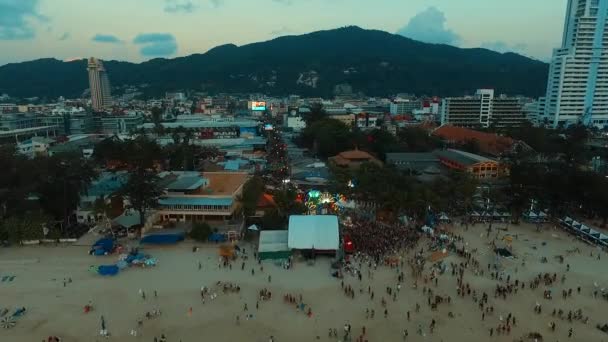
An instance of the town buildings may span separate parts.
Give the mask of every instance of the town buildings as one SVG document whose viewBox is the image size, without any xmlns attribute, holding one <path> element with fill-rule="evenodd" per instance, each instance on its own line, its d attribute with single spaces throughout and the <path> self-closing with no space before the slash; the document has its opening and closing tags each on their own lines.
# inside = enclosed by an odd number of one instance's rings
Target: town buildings
<svg viewBox="0 0 608 342">
<path fill-rule="evenodd" d="M 560 47 L 554 50 L 549 71 L 546 95 L 546 105 L 543 117 L 553 128 L 579 123 L 601 127 L 608 125 L 608 52 L 606 48 L 606 24 L 608 20 L 608 0 L 568 0 L 562 43 Z"/>
</svg>

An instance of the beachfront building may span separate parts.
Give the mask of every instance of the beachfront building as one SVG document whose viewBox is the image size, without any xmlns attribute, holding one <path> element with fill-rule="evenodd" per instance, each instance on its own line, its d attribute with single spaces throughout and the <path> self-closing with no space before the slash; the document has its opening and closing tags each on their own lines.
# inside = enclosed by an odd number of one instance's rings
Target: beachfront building
<svg viewBox="0 0 608 342">
<path fill-rule="evenodd" d="M 248 174 L 239 172 L 204 172 L 173 171 L 169 172 L 163 172 L 159 175 L 162 179 L 162 184 L 165 190 L 164 194 L 158 201 L 158 214 L 161 221 L 178 222 L 197 222 L 208 221 L 212 223 L 226 223 L 234 220 L 239 208 L 238 199 L 242 192 L 243 186 L 248 178 Z"/>
<path fill-rule="evenodd" d="M 476 178 L 482 180 L 488 180 L 495 179 L 502 175 L 506 174 L 506 167 L 502 165 L 496 160 L 488 158 L 475 154 L 453 149 L 449 149 L 435 152 L 441 163 L 448 168 L 460 171 L 468 172 Z"/>
</svg>

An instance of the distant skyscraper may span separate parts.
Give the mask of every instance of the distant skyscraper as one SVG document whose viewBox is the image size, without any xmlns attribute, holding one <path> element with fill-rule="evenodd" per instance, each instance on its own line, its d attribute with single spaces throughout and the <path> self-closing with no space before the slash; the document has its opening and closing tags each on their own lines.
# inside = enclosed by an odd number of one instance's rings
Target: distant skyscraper
<svg viewBox="0 0 608 342">
<path fill-rule="evenodd" d="M 544 117 L 549 124 L 555 127 L 561 124 L 568 125 L 580 122 L 586 125 L 593 125 L 601 127 L 608 124 L 608 37 L 606 33 L 608 14 L 608 0 L 568 0 L 562 44 L 560 48 L 554 50 L 549 72 Z"/>
<path fill-rule="evenodd" d="M 111 106 L 112 102 L 110 88 L 109 78 L 101 60 L 91 57 L 88 61 L 88 69 L 90 89 L 93 110 L 97 111 L 101 111 Z"/>
</svg>

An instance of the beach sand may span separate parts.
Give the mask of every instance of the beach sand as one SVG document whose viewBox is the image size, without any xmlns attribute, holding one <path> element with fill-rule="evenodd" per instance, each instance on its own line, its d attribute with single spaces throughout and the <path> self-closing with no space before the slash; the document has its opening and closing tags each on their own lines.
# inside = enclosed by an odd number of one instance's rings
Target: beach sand
<svg viewBox="0 0 608 342">
<path fill-rule="evenodd" d="M 371 342 L 402 341 L 403 328 L 409 331 L 408 341 L 513 341 L 532 331 L 538 331 L 549 341 L 608 341 L 608 335 L 594 328 L 597 323 L 608 323 L 608 301 L 593 298 L 594 282 L 608 288 L 607 254 L 597 261 L 598 249 L 575 240 L 564 232 L 548 228 L 537 233 L 533 225 L 508 226 L 508 233 L 519 235 L 513 242 L 514 259 L 501 259 L 501 265 L 511 278 L 526 282 L 526 288 L 504 300 L 493 298 L 496 280 L 491 280 L 486 265 L 495 261 L 494 254 L 490 251 L 484 225 L 471 226 L 466 232 L 461 226 L 451 229 L 466 239 L 469 249 L 478 248 L 475 257 L 486 271 L 484 276 L 475 276 L 469 267 L 463 279 L 479 292 L 487 292 L 495 313 L 481 321 L 481 312 L 470 296 L 461 298 L 456 295 L 457 279 L 448 272 L 440 276 L 438 286 L 427 284 L 437 295 L 452 296 L 451 304 L 441 304 L 437 311 L 431 311 L 422 292 L 423 282 L 418 280 L 418 289 L 412 289 L 413 280 L 409 267 L 405 267 L 405 281 L 395 303 L 385 292 L 387 286 L 395 287 L 397 283 L 396 269 L 377 267 L 372 280 L 367 278 L 367 267 L 363 267 L 363 282 L 351 276 L 344 277 L 344 283 L 352 286 L 356 293 L 355 299 L 346 298 L 338 280 L 330 276 L 330 258 L 318 257 L 315 266 L 297 261 L 292 270 L 285 270 L 270 261 L 263 262 L 264 271 L 250 259 L 242 272 L 239 259 L 231 269 L 219 268 L 217 245 L 204 245 L 198 252 L 192 253 L 193 243 L 187 242 L 171 247 L 147 247 L 142 251 L 158 258 L 159 265 L 146 269 L 130 268 L 113 277 L 102 277 L 88 271 L 89 266 L 116 263 L 117 256 L 90 257 L 87 246 L 45 246 L 0 248 L 0 279 L 6 275 L 16 275 L 12 282 L 0 282 L 0 308 L 26 307 L 27 311 L 14 328 L 0 331 L 0 341 L 40 341 L 53 334 L 67 341 L 104 341 L 99 335 L 101 314 L 105 318 L 111 341 L 151 341 L 163 332 L 170 342 L 211 341 L 237 341 L 266 342 L 272 334 L 277 341 L 320 341 L 337 341 L 342 339 L 328 337 L 328 328 L 336 328 L 341 336 L 345 322 L 352 324 L 354 341 L 365 325 L 367 333 L 364 339 Z M 565 285 L 558 280 L 553 286 L 554 300 L 542 299 L 544 285 L 532 291 L 527 285 L 539 272 L 566 274 Z M 213 287 L 217 281 L 234 282 L 242 288 L 240 294 L 227 294 L 217 291 L 218 297 L 203 304 L 200 295 L 201 286 Z M 489 336 L 489 328 L 498 326 L 500 314 L 505 317 L 511 313 L 518 319 L 510 334 Z M 567 310 L 583 309 L 583 316 L 590 316 L 588 324 L 551 317 L 553 308 Z M 312 308 L 313 318 L 308 317 L 283 301 L 285 293 L 303 296 L 303 301 Z M 259 310 L 255 308 L 257 294 L 263 287 L 272 291 L 272 301 L 260 302 Z M 137 328 L 137 320 L 156 307 L 162 311 L 162 316 L 151 320 L 143 319 L 143 327 Z M 381 296 L 387 297 L 389 317 L 384 319 Z M 572 298 L 562 299 L 560 291 L 573 287 Z M 365 308 L 374 309 L 376 313 L 374 320 L 365 318 Z M 543 304 L 543 312 L 539 316 L 532 311 L 536 302 Z M 82 309 L 90 300 L 95 309 L 86 315 Z M 462 262 L 462 258 L 451 254 L 445 262 Z M 429 323 L 434 318 L 437 323 L 434 333 L 429 335 Z M 551 332 L 547 324 L 552 320 L 557 323 L 557 331 Z M 375 291 L 374 302 L 367 295 L 368 285 Z M 567 260 L 561 265 L 554 255 L 565 255 Z M 415 334 L 419 324 L 423 327 L 425 337 Z M 566 251 L 577 247 L 582 251 L 568 256 Z M 128 333 L 136 328 L 140 334 L 135 338 Z M 147 293 L 144 301 L 138 293 L 139 288 Z M 421 304 L 420 313 L 414 313 L 415 303 Z M 574 332 L 572 339 L 567 337 L 570 326 Z M 406 320 L 407 310 L 411 311 L 411 322 Z M 547 263 L 539 262 L 542 256 L 549 258 Z M 73 280 L 64 287 L 63 278 Z M 575 292 L 578 285 L 582 288 L 580 295 Z M 454 312 L 454 318 L 448 318 L 448 311 Z M 246 314 L 243 310 L 245 302 L 249 306 Z M 424 238 L 418 246 L 427 246 Z M 251 245 L 244 245 L 250 255 Z M 566 273 L 566 264 L 570 264 L 570 271 Z M 204 266 L 198 271 L 199 260 Z M 240 325 L 234 324 L 240 315 Z M 254 315 L 247 321 L 247 313 Z M 521 265 L 524 256 L 527 264 Z"/>
</svg>

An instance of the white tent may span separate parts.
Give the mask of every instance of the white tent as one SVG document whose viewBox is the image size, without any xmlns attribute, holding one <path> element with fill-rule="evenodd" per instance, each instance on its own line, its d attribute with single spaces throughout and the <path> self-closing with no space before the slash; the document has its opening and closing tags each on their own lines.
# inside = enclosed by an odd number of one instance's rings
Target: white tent
<svg viewBox="0 0 608 342">
<path fill-rule="evenodd" d="M 450 220 L 448 216 L 444 213 L 441 213 L 439 219 L 441 221 L 448 221 Z"/>
<path fill-rule="evenodd" d="M 338 220 L 337 216 L 331 215 L 311 215 L 307 216 L 299 215 L 293 215 L 289 217 L 288 240 L 288 245 L 290 249 L 310 249 L 332 251 L 338 250 L 339 246 L 339 239 Z"/>
<path fill-rule="evenodd" d="M 541 211 L 540 211 L 538 215 L 540 217 L 547 217 L 547 214 L 545 212 Z"/>
<path fill-rule="evenodd" d="M 569 217 L 567 217 L 563 220 L 567 223 L 572 223 L 573 219 Z"/>
</svg>

